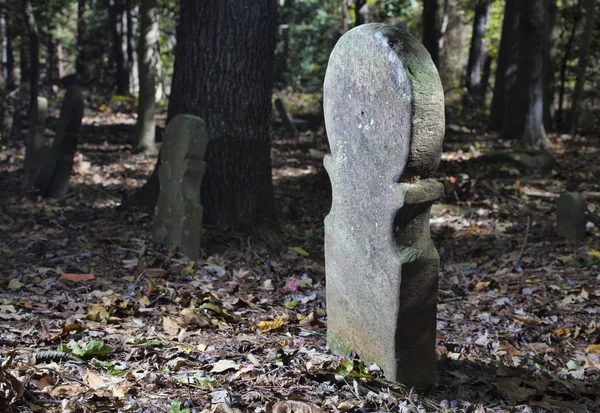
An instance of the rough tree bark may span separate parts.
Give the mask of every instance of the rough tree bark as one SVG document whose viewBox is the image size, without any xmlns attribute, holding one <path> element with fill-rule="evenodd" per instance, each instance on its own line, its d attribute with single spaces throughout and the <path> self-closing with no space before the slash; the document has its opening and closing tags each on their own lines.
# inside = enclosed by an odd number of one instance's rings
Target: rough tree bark
<svg viewBox="0 0 600 413">
<path fill-rule="evenodd" d="M 516 84 L 513 91 L 510 104 L 506 108 L 509 115 L 503 129 L 503 136 L 507 139 L 520 139 L 525 146 L 541 148 L 548 144 L 543 123 L 543 68 L 544 58 L 543 47 L 545 36 L 545 0 L 529 0 L 520 2 L 520 13 L 518 35 L 518 53 L 517 76 Z"/>
<path fill-rule="evenodd" d="M 574 137 L 578 121 L 580 106 L 584 88 L 586 70 L 588 65 L 589 57 L 593 34 L 594 26 L 594 12 L 597 0 L 587 0 L 585 4 L 586 13 L 585 22 L 585 27 L 581 37 L 581 42 L 579 59 L 577 71 L 577 76 L 575 88 L 573 95 L 570 116 L 570 134 Z"/>
<path fill-rule="evenodd" d="M 490 129 L 498 132 L 502 130 L 507 114 L 507 104 L 516 80 L 517 62 L 517 43 L 518 41 L 517 32 L 519 24 L 519 0 L 506 0 L 505 5 L 502 29 L 495 80 L 491 105 Z"/>
<path fill-rule="evenodd" d="M 489 9 L 489 0 L 476 0 L 474 20 L 467 69 L 466 86 L 467 90 L 476 103 L 482 103 L 482 99 L 481 80 L 481 72 L 485 57 L 484 37 L 488 21 Z"/>
<path fill-rule="evenodd" d="M 156 65 L 157 61 L 156 50 L 158 38 L 157 0 L 142 0 L 140 4 L 140 33 L 138 49 L 139 96 L 138 103 L 138 115 L 135 133 L 136 150 L 148 154 L 156 154 L 155 135 L 156 119 L 155 121 L 156 109 L 155 97 L 156 95 L 156 80 L 157 74 Z"/>
<path fill-rule="evenodd" d="M 187 113 L 202 117 L 206 122 L 211 139 L 206 157 L 207 169 L 202 186 L 202 198 L 204 209 L 204 222 L 223 228 L 241 228 L 271 221 L 274 216 L 274 205 L 271 172 L 269 122 L 271 107 L 273 64 L 276 29 L 276 0 L 263 0 L 252 2 L 241 0 L 181 0 L 181 12 L 177 35 L 177 43 L 173 81 L 168 113 L 169 120 L 178 114 Z M 140 193 L 123 206 L 145 204 L 153 208 L 158 192 L 158 174 L 154 173 Z"/>
</svg>

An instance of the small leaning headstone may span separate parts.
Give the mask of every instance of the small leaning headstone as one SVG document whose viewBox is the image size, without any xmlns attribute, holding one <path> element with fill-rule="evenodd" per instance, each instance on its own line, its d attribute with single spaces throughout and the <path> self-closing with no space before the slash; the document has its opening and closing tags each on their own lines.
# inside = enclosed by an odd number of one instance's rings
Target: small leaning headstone
<svg viewBox="0 0 600 413">
<path fill-rule="evenodd" d="M 582 197 L 577 192 L 566 192 L 559 196 L 557 200 L 557 231 L 558 235 L 572 241 L 581 241 L 585 236 L 586 217 L 585 212 L 585 203 Z"/>
<path fill-rule="evenodd" d="M 72 170 L 79 137 L 84 110 L 84 100 L 81 88 L 75 84 L 68 88 L 62 104 L 55 138 L 51 148 L 44 148 L 40 151 L 39 160 L 43 163 L 35 181 L 35 186 L 39 191 L 41 195 L 53 198 L 62 198 L 66 195 Z"/>
<path fill-rule="evenodd" d="M 177 245 L 180 252 L 189 258 L 195 260 L 199 258 L 202 226 L 203 209 L 201 203 L 200 189 L 205 170 L 204 158 L 209 139 L 204 121 L 198 117 L 190 115 L 177 115 L 169 123 L 166 129 L 161 150 L 161 163 L 158 171 L 160 186 L 159 196 L 155 211 L 153 226 L 153 236 L 155 241 L 170 245 Z"/>
<path fill-rule="evenodd" d="M 38 96 L 30 110 L 30 128 L 27 140 L 27 146 L 24 164 L 25 170 L 25 176 L 23 185 L 25 189 L 29 188 L 34 182 L 40 170 L 41 166 L 40 151 L 44 146 L 43 137 L 48 110 L 48 103 L 46 98 Z"/>
<path fill-rule="evenodd" d="M 332 208 L 325 220 L 325 244 L 328 344 L 335 353 L 347 355 L 354 349 L 366 363 L 377 363 L 388 378 L 422 389 L 430 388 L 435 378 L 436 357 L 435 352 L 437 290 L 439 271 L 439 256 L 430 239 L 429 214 L 431 205 L 443 195 L 443 184 L 429 179 L 440 162 L 444 129 L 444 96 L 438 73 L 426 49 L 408 33 L 390 25 L 374 23 L 354 28 L 341 37 L 331 54 L 324 83 L 324 113 L 331 154 L 323 160 L 332 185 Z"/>
</svg>

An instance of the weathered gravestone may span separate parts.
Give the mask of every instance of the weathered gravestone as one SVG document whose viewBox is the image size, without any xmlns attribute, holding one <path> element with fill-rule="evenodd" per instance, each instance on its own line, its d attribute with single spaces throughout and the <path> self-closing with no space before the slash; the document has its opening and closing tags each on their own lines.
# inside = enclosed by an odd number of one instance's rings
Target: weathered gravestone
<svg viewBox="0 0 600 413">
<path fill-rule="evenodd" d="M 54 198 L 62 198 L 66 195 L 73 166 L 74 156 L 77 148 L 84 108 L 84 101 L 81 87 L 72 84 L 66 92 L 62 105 L 55 138 L 51 148 L 42 148 L 39 153 L 39 158 L 43 163 L 35 181 L 35 186 L 39 191 L 41 195 Z"/>
<path fill-rule="evenodd" d="M 325 250 L 328 324 L 328 344 L 335 353 L 347 355 L 354 349 L 366 363 L 377 363 L 388 378 L 423 389 L 430 387 L 435 378 L 436 309 L 439 257 L 430 239 L 429 214 L 431 205 L 444 194 L 442 184 L 428 179 L 435 171 L 440 161 L 444 131 L 444 97 L 438 73 L 426 49 L 411 35 L 393 26 L 375 23 L 359 26 L 343 35 L 331 53 L 324 84 L 324 105 L 326 128 L 332 154 L 323 160 L 332 185 L 332 208 L 325 220 Z"/>
<path fill-rule="evenodd" d="M 48 110 L 48 103 L 46 98 L 38 96 L 31 108 L 30 119 L 30 128 L 27 143 L 26 154 L 24 163 L 25 169 L 24 188 L 29 188 L 34 182 L 40 170 L 41 166 L 40 152 L 44 145 L 43 136 Z"/>
<path fill-rule="evenodd" d="M 182 253 L 191 259 L 199 258 L 203 210 L 201 203 L 200 189 L 205 169 L 204 157 L 209 139 L 204 121 L 199 117 L 188 115 L 178 115 L 170 121 L 166 129 L 161 151 L 161 163 L 159 167 L 159 173 L 160 190 L 153 225 L 153 234 L 155 241 L 171 245 L 177 245 Z"/>
<path fill-rule="evenodd" d="M 581 241 L 585 236 L 586 217 L 585 212 L 585 202 L 579 194 L 574 192 L 565 192 L 557 200 L 557 231 L 558 235 L 572 241 Z"/>
</svg>

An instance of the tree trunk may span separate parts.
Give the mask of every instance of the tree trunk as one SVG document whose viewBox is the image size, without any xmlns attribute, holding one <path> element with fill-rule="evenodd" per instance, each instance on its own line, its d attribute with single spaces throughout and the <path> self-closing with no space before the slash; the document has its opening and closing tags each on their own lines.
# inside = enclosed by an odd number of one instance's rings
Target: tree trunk
<svg viewBox="0 0 600 413">
<path fill-rule="evenodd" d="M 126 0 L 126 39 L 127 51 L 126 68 L 129 78 L 128 84 L 129 88 L 129 94 L 133 95 L 137 95 L 139 90 L 137 56 L 135 45 L 136 30 L 133 17 L 134 11 L 132 7 L 131 0 Z"/>
<path fill-rule="evenodd" d="M 544 110 L 543 114 L 544 118 L 544 125 L 546 130 L 556 130 L 555 115 L 555 108 L 554 104 L 555 100 L 555 63 L 557 55 L 557 45 L 558 35 L 557 20 L 558 8 L 556 0 L 548 0 L 546 13 L 547 13 L 545 32 L 546 30 L 546 41 L 544 45 Z"/>
<path fill-rule="evenodd" d="M 475 13 L 467 69 L 466 87 L 469 93 L 476 103 L 482 104 L 481 76 L 481 72 L 485 57 L 484 37 L 488 21 L 489 9 L 489 0 L 476 0 Z"/>
<path fill-rule="evenodd" d="M 32 0 L 25 0 L 24 5 L 24 12 L 26 21 L 29 44 L 29 56 L 30 64 L 28 80 L 30 85 L 30 108 L 33 108 L 37 101 L 37 98 L 39 94 L 39 79 L 40 75 L 39 52 L 39 35 L 37 23 L 32 3 Z"/>
<path fill-rule="evenodd" d="M 109 19 L 112 41 L 112 54 L 115 71 L 115 76 L 116 90 L 119 95 L 127 95 L 129 91 L 129 73 L 127 69 L 127 17 L 124 5 L 124 0 L 108 0 Z"/>
<path fill-rule="evenodd" d="M 507 105 L 515 83 L 517 67 L 517 45 L 518 39 L 517 32 L 519 24 L 519 0 L 506 0 L 504 14 L 497 66 L 491 106 L 490 125 L 490 129 L 496 131 L 502 131 L 503 126 L 507 115 Z"/>
<path fill-rule="evenodd" d="M 544 55 L 542 46 L 546 37 L 544 24 L 545 10 L 545 0 L 529 0 L 521 2 L 518 35 L 518 59 L 516 84 L 511 97 L 511 101 L 507 108 L 509 115 L 503 129 L 503 136 L 507 139 L 520 139 L 524 145 L 541 148 L 549 143 L 545 133 L 543 122 L 543 71 Z"/>
<path fill-rule="evenodd" d="M 46 82 L 49 84 L 58 84 L 62 76 L 60 63 L 58 53 L 58 41 L 52 34 L 54 28 L 50 27 L 46 35 L 47 37 L 46 41 L 47 57 L 47 67 Z"/>
<path fill-rule="evenodd" d="M 363 14 L 360 13 L 361 8 L 368 2 L 365 0 L 354 0 L 354 11 L 355 27 L 361 25 L 365 23 Z"/>
<path fill-rule="evenodd" d="M 572 28 L 566 45 L 564 55 L 562 61 L 560 73 L 560 83 L 558 107 L 556 119 L 559 128 L 563 126 L 563 106 L 566 84 L 567 71 L 568 63 L 570 59 L 576 33 L 581 17 L 581 1 L 575 6 L 576 10 Z"/>
<path fill-rule="evenodd" d="M 422 36 L 424 45 L 429 52 L 434 63 L 437 67 L 439 63 L 439 44 L 440 34 L 438 20 L 438 0 L 423 0 L 423 12 L 422 16 L 423 20 L 423 32 Z"/>
<path fill-rule="evenodd" d="M 10 41 L 9 37 L 7 21 L 6 17 L 3 12 L 0 16 L 0 38 L 1 48 L 2 78 L 2 89 L 7 90 L 11 90 L 14 86 L 14 74 L 12 68 L 9 68 L 9 62 L 11 62 L 13 58 L 12 55 L 12 50 L 10 47 Z M 12 81 L 12 85 L 10 85 L 10 78 L 13 77 Z"/>
<path fill-rule="evenodd" d="M 86 62 L 85 44 L 86 28 L 85 10 L 86 8 L 86 0 L 78 0 L 77 17 L 77 48 L 76 65 L 75 63 L 77 77 L 80 79 L 87 79 Z"/>
<path fill-rule="evenodd" d="M 582 35 L 577 73 L 576 83 L 572 101 L 570 116 L 570 133 L 573 137 L 576 132 L 581 102 L 583 94 L 585 81 L 585 76 L 588 63 L 594 28 L 594 12 L 597 0 L 587 0 L 585 4 L 586 10 L 585 27 Z"/>
<path fill-rule="evenodd" d="M 135 133 L 136 150 L 149 154 L 153 154 L 157 153 L 155 144 L 156 110 L 155 98 L 156 92 L 156 81 L 157 73 L 156 69 L 157 57 L 155 52 L 158 41 L 158 29 L 157 0 L 142 0 L 140 6 L 140 33 L 138 49 L 139 85 L 138 116 Z"/>
<path fill-rule="evenodd" d="M 222 228 L 241 228 L 272 221 L 274 214 L 274 205 L 271 172 L 269 122 L 271 106 L 273 63 L 276 29 L 276 0 L 265 0 L 250 2 L 239 0 L 181 0 L 181 11 L 177 34 L 177 43 L 172 90 L 168 114 L 169 120 L 178 114 L 187 113 L 202 117 L 206 122 L 211 139 L 206 156 L 207 169 L 202 185 L 202 198 L 204 209 L 204 221 Z M 139 204 L 138 198 L 155 205 L 158 184 L 155 172 L 140 193 L 139 198 L 134 197 L 131 204 Z"/>
</svg>

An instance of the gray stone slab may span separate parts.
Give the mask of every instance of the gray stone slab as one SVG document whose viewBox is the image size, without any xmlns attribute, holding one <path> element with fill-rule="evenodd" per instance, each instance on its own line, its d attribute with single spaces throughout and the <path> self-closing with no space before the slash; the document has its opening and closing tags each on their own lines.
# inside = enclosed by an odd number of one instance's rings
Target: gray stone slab
<svg viewBox="0 0 600 413">
<path fill-rule="evenodd" d="M 568 192 L 562 194 L 557 200 L 557 231 L 558 235 L 572 241 L 580 241 L 584 239 L 585 235 L 586 216 L 585 213 L 585 203 L 582 197 L 577 192 Z"/>
<path fill-rule="evenodd" d="M 190 115 L 178 115 L 170 121 L 166 129 L 161 150 L 161 164 L 159 168 L 159 173 L 160 190 L 153 225 L 153 236 L 155 241 L 170 245 L 177 245 L 181 253 L 194 260 L 198 259 L 200 252 L 200 242 L 201 238 L 203 209 L 201 204 L 200 189 L 205 170 L 204 158 L 209 140 L 205 123 L 201 118 Z"/>
<path fill-rule="evenodd" d="M 347 355 L 354 349 L 366 363 L 377 362 L 388 378 L 424 389 L 430 387 L 435 378 L 435 351 L 436 309 L 439 257 L 430 239 L 429 214 L 431 204 L 443 195 L 443 184 L 429 179 L 439 165 L 444 131 L 444 97 L 438 73 L 425 48 L 411 35 L 393 26 L 375 23 L 358 26 L 342 36 L 331 54 L 324 83 L 324 109 L 327 133 L 332 153 L 323 160 L 331 181 L 333 197 L 331 210 L 325 221 L 325 246 L 328 324 L 328 344 L 335 353 Z"/>
<path fill-rule="evenodd" d="M 80 133 L 84 109 L 84 100 L 81 88 L 77 85 L 72 85 L 68 89 L 63 100 L 55 138 L 51 148 L 43 147 L 39 152 L 38 158 L 42 164 L 34 185 L 42 196 L 60 199 L 64 197 L 67 193 Z"/>
<path fill-rule="evenodd" d="M 37 97 L 32 108 L 30 110 L 30 128 L 27 140 L 27 146 L 24 164 L 25 168 L 25 176 L 23 186 L 26 189 L 33 185 L 36 178 L 41 168 L 43 160 L 39 158 L 40 152 L 44 145 L 43 135 L 48 111 L 48 103 L 46 98 L 42 97 Z"/>
</svg>

